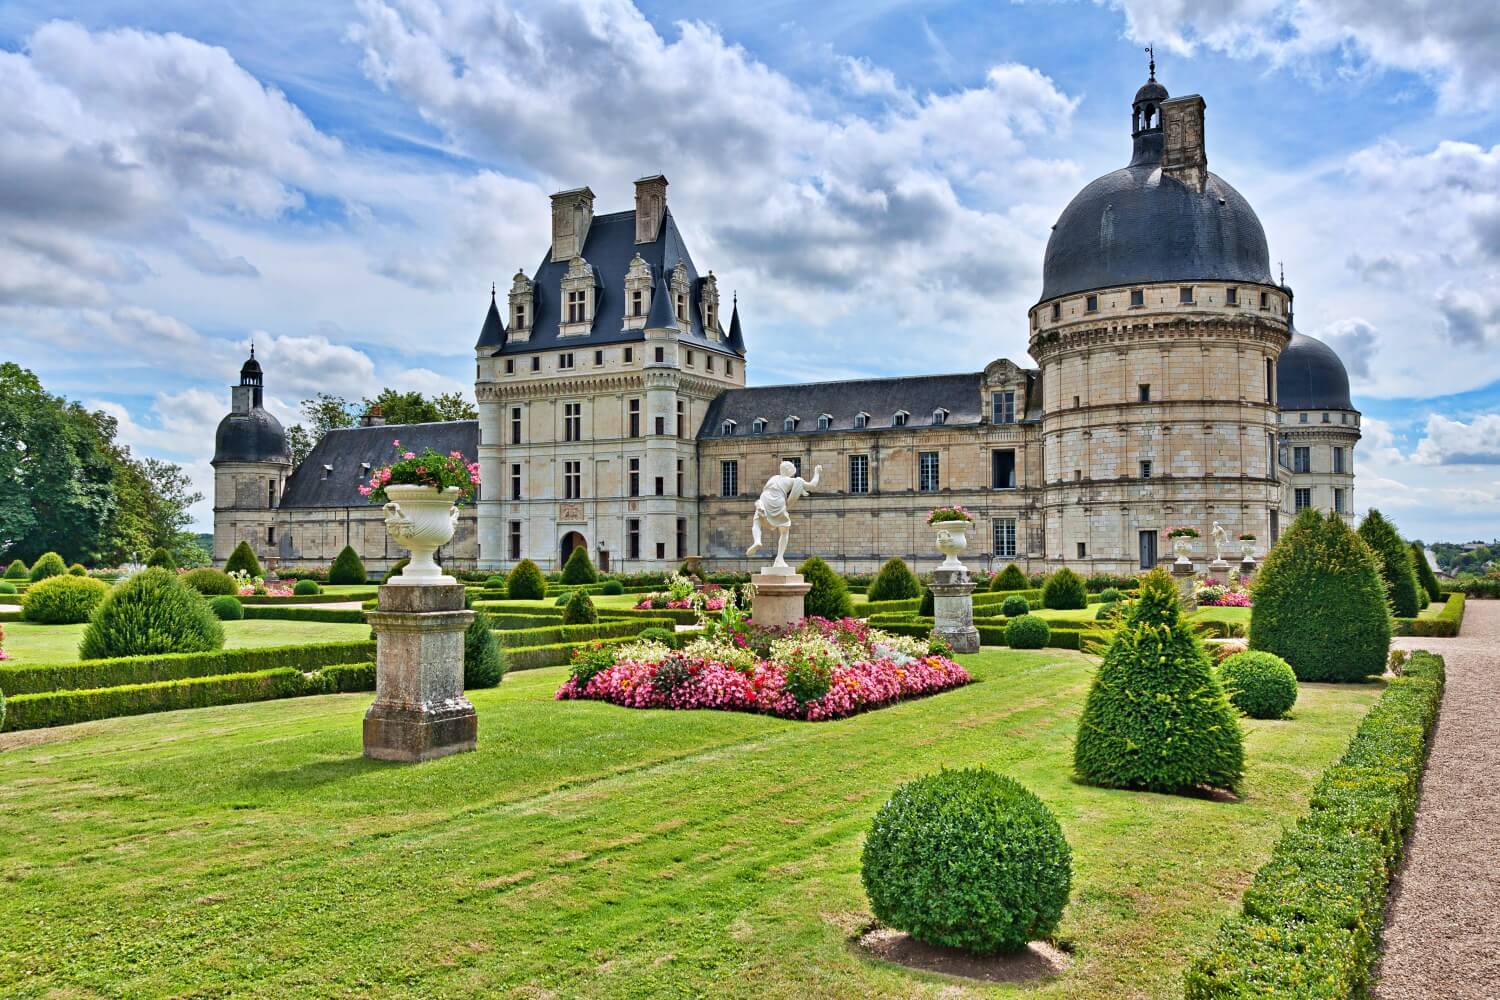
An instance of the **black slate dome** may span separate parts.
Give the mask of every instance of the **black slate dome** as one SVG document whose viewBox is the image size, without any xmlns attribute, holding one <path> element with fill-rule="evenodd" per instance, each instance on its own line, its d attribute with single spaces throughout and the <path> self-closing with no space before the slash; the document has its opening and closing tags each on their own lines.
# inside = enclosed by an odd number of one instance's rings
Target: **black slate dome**
<svg viewBox="0 0 1500 1000">
<path fill-rule="evenodd" d="M 222 419 L 216 431 L 216 445 L 213 463 L 228 462 L 276 462 L 290 464 L 291 458 L 285 432 L 277 419 L 264 408 L 256 407 L 245 413 L 231 413 Z"/>
<path fill-rule="evenodd" d="M 1346 369 L 1334 350 L 1319 340 L 1299 333 L 1294 330 L 1287 348 L 1283 350 L 1277 363 L 1277 404 L 1281 410 L 1353 410 Z"/>
</svg>

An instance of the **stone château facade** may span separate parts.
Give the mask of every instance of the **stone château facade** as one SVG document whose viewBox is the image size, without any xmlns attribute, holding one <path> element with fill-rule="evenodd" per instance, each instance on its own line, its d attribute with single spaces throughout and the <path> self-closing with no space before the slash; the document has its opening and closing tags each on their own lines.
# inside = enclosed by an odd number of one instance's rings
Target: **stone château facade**
<svg viewBox="0 0 1500 1000">
<path fill-rule="evenodd" d="M 445 558 L 454 567 L 505 570 L 523 557 L 555 569 L 577 545 L 610 571 L 663 570 L 700 555 L 715 569 L 748 569 L 751 501 L 781 460 L 824 471 L 820 489 L 801 500 L 789 555 L 819 554 L 847 571 L 869 571 L 894 554 L 928 567 L 938 559 L 924 518 L 933 506 L 962 503 L 980 520 L 967 561 L 980 567 L 1014 561 L 1033 571 L 1066 564 L 1082 572 L 1133 572 L 1167 558 L 1163 531 L 1178 524 L 1256 534 L 1261 552 L 1301 505 L 1351 513 L 1358 423 L 1343 366 L 1329 347 L 1293 331 L 1291 290 L 1272 276 L 1265 235 L 1248 201 L 1207 168 L 1202 97 L 1171 98 L 1153 75 L 1133 101 L 1131 161 L 1085 187 L 1064 210 L 1048 241 L 1042 296 L 1029 312 L 1031 369 L 1002 358 L 964 374 L 746 387 L 746 346 L 736 302 L 725 326 L 717 278 L 698 271 L 667 205 L 665 177 L 639 180 L 634 210 L 596 216 L 588 187 L 552 195 L 552 242 L 534 273 L 517 272 L 503 298 L 494 294 L 475 349 L 479 421 L 331 431 L 292 473 L 279 427 L 248 445 L 237 428 L 275 422 L 259 406 L 260 379 L 220 427 L 215 553 L 222 560 L 241 537 L 282 564 L 324 564 L 350 543 L 377 569 L 401 555 L 356 489 L 398 436 L 405 446 L 478 454 L 484 480 L 477 508 L 467 508 Z"/>
</svg>

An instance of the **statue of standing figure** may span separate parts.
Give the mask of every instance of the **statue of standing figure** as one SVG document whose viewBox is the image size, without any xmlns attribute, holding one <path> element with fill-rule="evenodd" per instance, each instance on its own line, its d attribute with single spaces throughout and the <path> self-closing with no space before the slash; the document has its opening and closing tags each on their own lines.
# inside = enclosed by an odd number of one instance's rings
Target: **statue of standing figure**
<svg viewBox="0 0 1500 1000">
<path fill-rule="evenodd" d="M 1215 551 L 1215 562 L 1223 562 L 1223 549 L 1229 544 L 1229 535 L 1227 531 L 1218 521 L 1214 521 L 1212 525 L 1212 535 Z"/>
<path fill-rule="evenodd" d="M 822 466 L 816 466 L 811 480 L 806 480 L 797 475 L 797 468 L 791 461 L 782 461 L 777 474 L 770 477 L 765 483 L 760 498 L 756 501 L 752 521 L 753 544 L 746 551 L 746 556 L 753 556 L 762 546 L 762 523 L 778 532 L 776 555 L 772 568 L 788 568 L 784 556 L 787 545 L 790 524 L 789 507 L 796 499 L 818 487 Z"/>
</svg>

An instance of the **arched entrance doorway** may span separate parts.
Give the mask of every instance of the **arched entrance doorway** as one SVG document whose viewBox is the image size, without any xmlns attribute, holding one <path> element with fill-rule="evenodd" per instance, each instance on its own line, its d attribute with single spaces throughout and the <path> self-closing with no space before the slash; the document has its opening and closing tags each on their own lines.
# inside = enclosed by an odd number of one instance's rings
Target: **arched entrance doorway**
<svg viewBox="0 0 1500 1000">
<path fill-rule="evenodd" d="M 560 543 L 559 569 L 564 566 L 575 548 L 586 548 L 585 538 L 578 532 L 572 531 L 564 535 Z"/>
</svg>

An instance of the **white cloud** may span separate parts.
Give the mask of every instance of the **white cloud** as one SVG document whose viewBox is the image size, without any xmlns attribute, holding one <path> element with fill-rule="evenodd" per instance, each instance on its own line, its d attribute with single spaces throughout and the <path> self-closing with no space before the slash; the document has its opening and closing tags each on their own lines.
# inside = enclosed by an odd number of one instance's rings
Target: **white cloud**
<svg viewBox="0 0 1500 1000">
<path fill-rule="evenodd" d="M 258 331 L 254 337 L 257 354 L 268 371 L 274 370 L 274 388 L 279 392 L 300 393 L 309 398 L 320 392 L 356 399 L 377 393 L 380 386 L 376 379 L 374 363 L 368 355 L 355 348 L 331 342 L 326 336 L 278 336 Z"/>
<path fill-rule="evenodd" d="M 1426 465 L 1500 465 L 1500 414 L 1480 414 L 1467 423 L 1433 413 L 1428 419 L 1424 436 L 1413 454 L 1413 461 Z"/>
<path fill-rule="evenodd" d="M 1341 320 L 1320 331 L 1318 337 L 1334 350 L 1343 362 L 1348 373 L 1354 380 L 1369 380 L 1372 375 L 1371 362 L 1379 347 L 1376 328 L 1367 321 L 1358 317 Z"/>
</svg>

